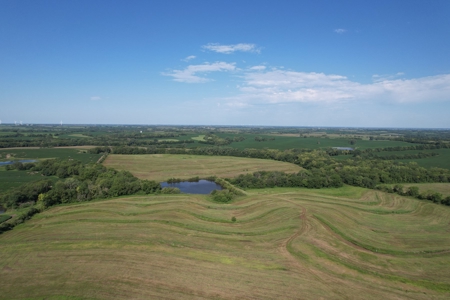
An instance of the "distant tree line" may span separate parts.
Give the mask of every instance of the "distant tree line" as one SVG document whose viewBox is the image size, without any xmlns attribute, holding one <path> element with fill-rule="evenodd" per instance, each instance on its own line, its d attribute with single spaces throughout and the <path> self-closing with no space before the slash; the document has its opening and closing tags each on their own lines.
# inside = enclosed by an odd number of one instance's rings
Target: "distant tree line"
<svg viewBox="0 0 450 300">
<path fill-rule="evenodd" d="M 366 159 L 372 159 L 391 160 L 412 159 L 420 159 L 437 156 L 439 155 L 439 153 L 433 152 L 428 153 L 424 152 L 420 152 L 416 154 L 412 153 L 403 155 L 399 155 L 393 154 L 383 156 L 374 154 L 370 153 L 360 156 Z"/>
</svg>

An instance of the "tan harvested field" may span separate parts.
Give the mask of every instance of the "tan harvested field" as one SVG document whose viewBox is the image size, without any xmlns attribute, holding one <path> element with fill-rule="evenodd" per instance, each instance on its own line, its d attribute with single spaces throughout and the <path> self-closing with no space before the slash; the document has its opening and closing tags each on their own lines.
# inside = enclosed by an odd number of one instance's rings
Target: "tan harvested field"
<svg viewBox="0 0 450 300">
<path fill-rule="evenodd" d="M 170 178 L 180 178 L 185 179 L 198 176 L 201 177 L 216 176 L 224 178 L 234 177 L 240 174 L 244 174 L 259 171 L 272 171 L 297 172 L 301 170 L 299 166 L 288 163 L 261 159 L 213 156 L 180 155 L 160 154 L 154 154 L 152 155 L 109 155 L 104 162 L 105 166 L 114 168 L 120 170 L 125 170 L 129 171 L 138 178 L 160 181 L 164 181 Z"/>
<path fill-rule="evenodd" d="M 54 207 L 10 231 L 0 235 L 0 258 L 1 299 L 450 299 L 450 208 L 381 192 L 347 187 L 341 189 L 317 191 L 301 189 L 270 189 L 254 191 L 230 204 L 218 204 L 210 202 L 207 196 L 189 195 L 174 195 L 138 196 Z M 231 223 L 232 215 L 238 219 Z"/>
</svg>

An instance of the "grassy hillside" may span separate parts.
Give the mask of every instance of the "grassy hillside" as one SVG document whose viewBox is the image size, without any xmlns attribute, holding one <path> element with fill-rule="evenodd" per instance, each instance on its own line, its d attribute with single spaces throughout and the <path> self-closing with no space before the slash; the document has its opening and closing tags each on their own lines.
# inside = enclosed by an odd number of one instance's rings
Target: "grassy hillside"
<svg viewBox="0 0 450 300">
<path fill-rule="evenodd" d="M 154 155 L 109 155 L 103 165 L 120 170 L 125 170 L 129 171 L 138 178 L 160 181 L 164 181 L 173 177 L 177 178 L 204 177 L 215 175 L 219 177 L 233 177 L 242 174 L 250 173 L 263 170 L 270 171 L 298 172 L 301 168 L 293 164 L 269 160 L 246 158 L 211 156 L 181 155 L 156 154 Z"/>
<path fill-rule="evenodd" d="M 140 196 L 54 207 L 0 236 L 0 258 L 1 299 L 206 299 L 356 299 L 448 299 L 450 295 L 450 241 L 449 228 L 450 208 L 394 195 L 357 188 L 345 187 L 341 189 L 316 191 L 297 189 L 272 189 L 249 191 L 249 195 L 230 204 L 211 203 L 206 196 L 186 195 Z M 233 215 L 238 221 L 231 222 Z"/>
</svg>

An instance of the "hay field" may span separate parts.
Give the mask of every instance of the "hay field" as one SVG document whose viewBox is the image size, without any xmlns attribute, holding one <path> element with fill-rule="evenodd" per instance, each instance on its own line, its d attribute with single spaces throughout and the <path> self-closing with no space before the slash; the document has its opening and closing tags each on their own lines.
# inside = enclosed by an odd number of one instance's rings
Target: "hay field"
<svg viewBox="0 0 450 300">
<path fill-rule="evenodd" d="M 300 171 L 301 167 L 288 163 L 261 159 L 215 156 L 181 155 L 161 154 L 155 154 L 151 155 L 109 155 L 103 165 L 120 170 L 125 170 L 129 171 L 138 178 L 160 181 L 164 181 L 170 178 L 180 178 L 185 179 L 197 176 L 201 177 L 216 176 L 224 178 L 237 176 L 243 174 L 259 171 L 271 171 L 296 172 Z"/>
<path fill-rule="evenodd" d="M 10 231 L 0 235 L 0 258 L 1 299 L 363 299 L 448 299 L 450 295 L 450 225 L 450 208 L 381 192 L 345 187 L 341 189 L 317 191 L 298 189 L 269 189 L 254 191 L 230 204 L 211 203 L 206 196 L 190 195 L 174 195 L 138 196 L 54 207 Z M 236 222 L 230 221 L 233 216 L 237 218 Z"/>
</svg>

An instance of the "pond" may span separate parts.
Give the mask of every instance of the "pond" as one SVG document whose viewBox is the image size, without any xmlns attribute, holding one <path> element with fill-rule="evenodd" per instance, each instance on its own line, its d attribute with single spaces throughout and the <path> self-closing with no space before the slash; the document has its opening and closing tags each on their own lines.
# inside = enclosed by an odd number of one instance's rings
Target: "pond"
<svg viewBox="0 0 450 300">
<path fill-rule="evenodd" d="M 195 194 L 209 194 L 214 190 L 222 190 L 222 187 L 216 183 L 211 181 L 205 180 L 200 180 L 197 182 L 190 182 L 186 181 L 174 183 L 160 182 L 162 188 L 166 187 L 170 187 L 179 188 L 182 193 Z"/>
<path fill-rule="evenodd" d="M 0 214 L 1 214 L 5 213 L 6 209 L 0 205 Z"/>
<path fill-rule="evenodd" d="M 17 161 L 3 161 L 5 162 L 0 162 L 0 166 L 9 165 L 13 164 L 13 163 Z M 30 163 L 38 161 L 36 160 L 21 160 L 17 162 L 26 163 Z"/>
</svg>

